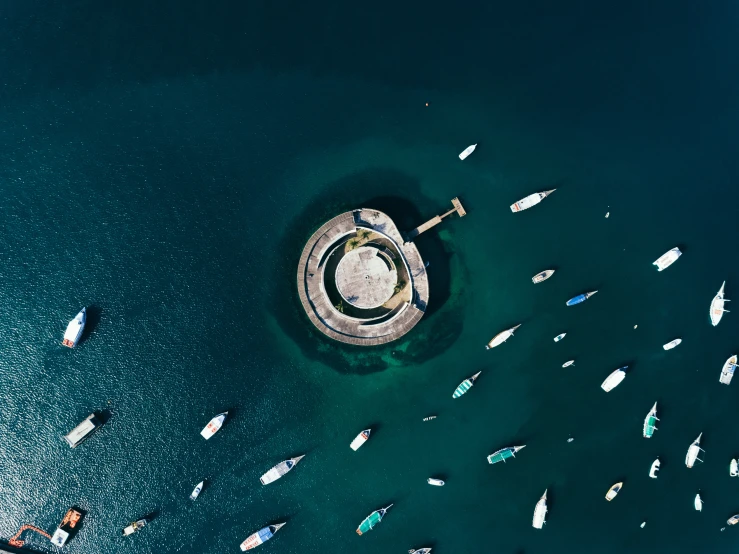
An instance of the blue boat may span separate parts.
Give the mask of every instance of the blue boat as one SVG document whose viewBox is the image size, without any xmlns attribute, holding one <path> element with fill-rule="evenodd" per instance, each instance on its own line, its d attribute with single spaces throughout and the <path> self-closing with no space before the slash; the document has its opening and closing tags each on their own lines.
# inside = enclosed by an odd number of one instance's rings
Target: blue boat
<svg viewBox="0 0 739 554">
<path fill-rule="evenodd" d="M 587 293 L 581 294 L 567 301 L 566 304 L 568 306 L 572 306 L 583 302 L 598 292 L 597 290 L 593 291 Z"/>
</svg>

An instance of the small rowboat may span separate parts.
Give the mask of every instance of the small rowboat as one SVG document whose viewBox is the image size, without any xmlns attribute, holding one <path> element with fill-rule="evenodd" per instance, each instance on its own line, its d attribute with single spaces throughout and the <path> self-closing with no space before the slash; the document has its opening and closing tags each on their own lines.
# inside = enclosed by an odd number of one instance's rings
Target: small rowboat
<svg viewBox="0 0 739 554">
<path fill-rule="evenodd" d="M 516 202 L 510 206 L 511 211 L 515 213 L 525 210 L 538 204 L 545 198 L 554 192 L 557 189 L 547 190 L 549 191 L 538 192 L 530 195 Z"/>
<path fill-rule="evenodd" d="M 703 502 L 699 493 L 695 496 L 694 502 L 694 506 L 696 511 L 702 511 L 703 503 Z"/>
<path fill-rule="evenodd" d="M 251 535 L 241 543 L 240 548 L 243 551 L 255 548 L 272 538 L 286 523 L 277 523 L 279 524 L 270 525 L 259 530 Z"/>
<path fill-rule="evenodd" d="M 561 366 L 564 368 L 575 365 L 574 364 L 574 360 L 571 360 L 566 362 Z"/>
<path fill-rule="evenodd" d="M 435 486 L 444 486 L 445 484 L 446 483 L 442 480 L 433 478 L 428 478 L 427 480 L 428 484 Z"/>
<path fill-rule="evenodd" d="M 733 355 L 729 358 L 728 358 L 723 367 L 720 377 L 720 383 L 728 385 L 730 384 L 733 377 L 734 372 L 737 366 L 737 355 Z"/>
<path fill-rule="evenodd" d="M 583 302 L 588 299 L 592 296 L 598 292 L 597 290 L 581 294 L 572 298 L 566 302 L 566 306 L 572 306 Z"/>
<path fill-rule="evenodd" d="M 197 499 L 203 488 L 204 482 L 205 481 L 200 481 L 202 482 L 198 483 L 192 492 L 189 498 L 189 499 L 195 501 L 193 500 Z"/>
<path fill-rule="evenodd" d="M 264 485 L 271 483 L 282 477 L 296 466 L 304 457 L 304 454 L 281 462 L 272 467 L 270 470 L 260 477 L 260 482 Z"/>
<path fill-rule="evenodd" d="M 619 482 L 610 487 L 605 497 L 607 501 L 610 501 L 617 496 L 617 495 L 620 491 L 623 485 L 623 482 Z"/>
<path fill-rule="evenodd" d="M 207 440 L 213 436 L 220 429 L 228 414 L 228 412 L 224 412 L 215 416 L 211 420 L 201 432 L 200 434 Z"/>
<path fill-rule="evenodd" d="M 730 301 L 724 298 L 724 293 L 725 281 L 716 295 L 713 299 L 711 303 L 710 310 L 710 316 L 711 322 L 713 326 L 717 326 L 720 321 L 724 313 L 729 311 L 724 309 L 724 303 Z"/>
<path fill-rule="evenodd" d="M 490 349 L 495 347 L 503 343 L 514 334 L 515 330 L 516 330 L 522 325 L 520 324 L 515 326 L 497 334 L 495 337 L 488 342 L 485 348 Z"/>
<path fill-rule="evenodd" d="M 382 521 L 386 513 L 394 504 L 390 504 L 389 506 L 373 512 L 362 521 L 356 531 L 358 535 L 362 535 L 367 532 L 373 529 L 378 523 Z"/>
<path fill-rule="evenodd" d="M 469 378 L 464 380 L 456 389 L 453 394 L 453 399 L 459 398 L 463 395 L 473 386 L 475 381 L 481 373 L 481 371 L 474 375 Z"/>
<path fill-rule="evenodd" d="M 365 429 L 357 435 L 350 445 L 350 448 L 355 451 L 363 445 L 370 437 L 371 429 Z"/>
<path fill-rule="evenodd" d="M 699 447 L 702 434 L 702 432 L 693 443 L 691 443 L 686 455 L 685 463 L 688 468 L 692 468 L 696 460 L 701 461 L 698 457 L 699 452 L 704 450 Z"/>
<path fill-rule="evenodd" d="M 566 333 L 561 333 L 553 339 L 555 341 L 553 342 L 558 342 L 562 340 L 566 335 Z"/>
<path fill-rule="evenodd" d="M 532 521 L 532 526 L 537 529 L 542 529 L 546 519 L 547 507 L 546 499 L 547 491 L 546 489 L 536 505 Z"/>
<path fill-rule="evenodd" d="M 656 266 L 660 272 L 667 268 L 671 265 L 680 257 L 682 253 L 679 248 L 675 247 L 664 254 L 651 264 Z"/>
<path fill-rule="evenodd" d="M 551 269 L 552 270 L 546 270 L 544 271 L 539 273 L 532 278 L 532 282 L 535 284 L 541 283 L 549 278 L 554 274 L 555 270 Z"/>
<path fill-rule="evenodd" d="M 681 338 L 677 338 L 663 345 L 663 349 L 665 350 L 669 350 L 674 348 L 680 344 L 681 344 L 682 340 Z"/>
<path fill-rule="evenodd" d="M 84 330 L 86 319 L 86 308 L 83 307 L 73 320 L 70 321 L 65 331 L 62 344 L 67 347 L 72 348 L 76 346 Z"/>
<path fill-rule="evenodd" d="M 465 160 L 476 148 L 477 144 L 473 144 L 464 149 L 459 155 L 459 159 L 461 160 Z"/>
</svg>

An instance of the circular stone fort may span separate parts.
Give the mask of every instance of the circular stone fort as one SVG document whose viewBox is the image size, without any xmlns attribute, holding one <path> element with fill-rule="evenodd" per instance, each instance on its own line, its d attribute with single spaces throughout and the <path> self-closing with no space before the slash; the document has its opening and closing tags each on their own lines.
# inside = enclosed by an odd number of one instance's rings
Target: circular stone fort
<svg viewBox="0 0 739 554">
<path fill-rule="evenodd" d="M 380 345 L 396 340 L 412 329 L 423 316 L 429 297 L 429 285 L 425 265 L 415 244 L 404 239 L 392 219 L 380 211 L 369 209 L 359 209 L 341 214 L 322 225 L 309 239 L 300 258 L 297 279 L 300 300 L 310 320 L 324 334 L 338 341 L 356 345 Z M 414 236 L 425 230 L 419 227 L 408 236 Z"/>
</svg>

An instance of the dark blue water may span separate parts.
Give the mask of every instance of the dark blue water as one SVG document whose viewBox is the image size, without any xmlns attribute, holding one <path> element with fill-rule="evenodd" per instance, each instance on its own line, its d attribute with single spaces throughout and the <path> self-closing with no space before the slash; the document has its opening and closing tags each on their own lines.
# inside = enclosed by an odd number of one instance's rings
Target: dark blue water
<svg viewBox="0 0 739 554">
<path fill-rule="evenodd" d="M 708 325 L 708 304 L 725 279 L 728 299 L 738 295 L 739 267 L 734 258 L 739 92 L 735 7 L 731 3 L 594 6 L 590 3 L 354 5 L 130 2 L 116 6 L 80 1 L 5 4 L 0 13 L 0 135 L 2 354 L 0 358 L 0 537 L 8 538 L 27 522 L 52 532 L 70 505 L 88 513 L 65 553 L 236 553 L 240 541 L 269 522 L 288 522 L 261 551 L 389 553 L 431 545 L 436 552 L 731 552 L 737 547 L 736 529 L 719 530 L 739 507 L 727 465 L 739 452 L 735 388 L 718 385 L 722 363 L 737 350 L 738 316 L 729 312 L 716 329 Z M 416 241 L 429 265 L 431 301 L 427 315 L 409 336 L 388 347 L 368 350 L 340 347 L 313 331 L 297 300 L 294 272 L 303 244 L 314 228 L 341 211 L 362 206 L 386 210 L 406 230 L 443 211 L 460 195 L 469 216 L 450 220 Z M 73 451 L 60 438 L 92 410 L 107 410 L 110 420 L 92 439 Z M 73 352 L 59 345 L 65 325 L 84 304 L 91 313 L 85 339 Z M 265 488 L 257 478 L 276 462 L 304 452 L 308 455 L 290 475 Z M 353 532 L 365 515 L 392 501 L 396 504 L 377 530 L 361 538 Z M 530 193 L 556 187 L 558 191 L 533 210 L 513 215 L 507 205 Z M 515 461 L 490 467 L 484 456 L 509 444 L 528 444 Z M 549 491 L 549 519 L 543 532 L 530 528 L 534 505 L 545 488 Z M 232 414 L 222 432 L 206 443 L 198 433 L 215 412 Z M 688 471 L 683 462 L 689 443 L 702 431 L 705 462 Z M 612 370 L 627 363 L 632 368 L 622 385 L 607 395 L 598 386 Z M 660 428 L 649 442 L 641 437 L 642 418 L 658 400 Z M 508 343 L 490 352 L 481 348 L 494 334 L 517 323 L 524 324 Z M 154 513 L 150 527 L 125 540 L 119 532 L 131 519 Z M 650 263 L 676 245 L 685 255 L 661 274 Z M 450 398 L 458 382 L 482 369 L 476 386 L 460 400 Z M 368 425 L 374 429 L 371 441 L 355 454 L 347 446 Z M 593 288 L 601 292 L 583 305 L 565 308 L 566 299 Z M 551 281 L 533 287 L 530 277 L 549 266 L 558 269 Z M 51 553 L 49 542 L 31 533 L 27 546 Z M 195 483 L 209 480 L 197 503 L 186 499 Z M 611 504 L 602 496 L 618 480 L 625 488 Z M 657 455 L 663 466 L 656 482 L 646 475 Z M 456 154 L 475 141 L 479 149 L 463 163 Z M 679 335 L 684 344 L 667 353 L 660 346 Z M 443 490 L 425 485 L 431 475 L 447 479 Z M 702 514 L 691 507 L 698 490 L 706 503 Z"/>
</svg>

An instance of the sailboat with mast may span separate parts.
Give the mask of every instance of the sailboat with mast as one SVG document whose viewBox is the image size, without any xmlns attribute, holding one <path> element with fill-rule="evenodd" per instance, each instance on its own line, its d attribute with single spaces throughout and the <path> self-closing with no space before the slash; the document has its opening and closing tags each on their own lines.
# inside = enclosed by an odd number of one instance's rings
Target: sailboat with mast
<svg viewBox="0 0 739 554">
<path fill-rule="evenodd" d="M 724 313 L 729 311 L 724 309 L 724 303 L 730 301 L 724 298 L 724 294 L 725 280 L 720 289 L 713 299 L 711 303 L 710 310 L 710 319 L 713 326 L 717 326 L 720 321 Z"/>
<path fill-rule="evenodd" d="M 485 348 L 490 349 L 495 347 L 503 343 L 514 334 L 515 330 L 519 328 L 521 324 L 515 326 L 504 331 L 499 333 L 488 342 Z"/>
<path fill-rule="evenodd" d="M 703 462 L 698 458 L 699 452 L 704 450 L 699 446 L 702 435 L 701 432 L 698 437 L 691 444 L 687 452 L 686 456 L 685 463 L 688 468 L 692 468 L 696 460 Z"/>
<path fill-rule="evenodd" d="M 547 488 L 537 503 L 535 507 L 532 523 L 532 526 L 537 529 L 542 529 L 546 519 L 547 507 Z"/>
<path fill-rule="evenodd" d="M 651 438 L 655 430 L 657 430 L 655 424 L 659 420 L 656 415 L 657 402 L 655 402 L 652 408 L 651 408 L 644 421 L 643 430 L 643 434 L 644 438 Z"/>
<path fill-rule="evenodd" d="M 464 380 L 456 389 L 453 394 L 453 399 L 459 398 L 463 395 L 473 386 L 475 381 L 481 373 L 481 370 L 474 375 L 469 378 Z"/>
<path fill-rule="evenodd" d="M 356 531 L 358 535 L 362 535 L 367 532 L 373 529 L 378 523 L 382 521 L 386 513 L 393 505 L 392 503 L 386 507 L 379 510 L 374 511 L 362 521 Z"/>
<path fill-rule="evenodd" d="M 527 445 L 521 445 L 519 446 L 507 447 L 499 450 L 495 452 L 487 457 L 489 464 L 494 464 L 503 461 L 504 463 L 507 458 L 515 457 L 516 453 L 523 449 Z"/>
<path fill-rule="evenodd" d="M 566 302 L 566 306 L 571 306 L 576 305 L 585 301 L 598 292 L 597 290 L 592 291 L 578 295 L 572 298 Z"/>
<path fill-rule="evenodd" d="M 510 208 L 513 213 L 519 212 L 525 210 L 538 204 L 545 198 L 557 190 L 555 189 L 539 192 L 527 196 L 511 205 Z"/>
<path fill-rule="evenodd" d="M 260 482 L 264 485 L 271 483 L 280 478 L 290 471 L 303 459 L 305 455 L 301 455 L 281 462 L 272 467 L 270 470 L 260 477 Z"/>
</svg>

